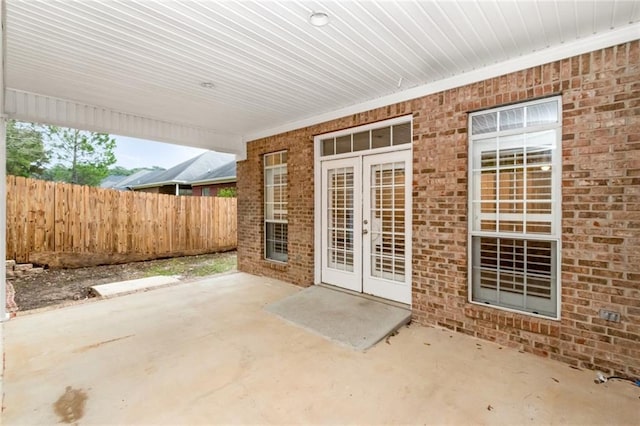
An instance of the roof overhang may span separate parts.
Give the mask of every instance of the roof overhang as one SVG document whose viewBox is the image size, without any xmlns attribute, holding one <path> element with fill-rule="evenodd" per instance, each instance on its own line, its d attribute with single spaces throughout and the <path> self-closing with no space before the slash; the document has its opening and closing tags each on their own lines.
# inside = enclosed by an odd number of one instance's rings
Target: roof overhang
<svg viewBox="0 0 640 426">
<path fill-rule="evenodd" d="M 193 186 L 198 186 L 209 185 L 227 183 L 233 183 L 237 181 L 237 177 L 236 176 L 232 176 L 230 177 L 225 177 L 214 179 L 195 181 L 189 183 Z"/>
<path fill-rule="evenodd" d="M 9 118 L 21 121 L 27 121 L 114 134 L 169 143 L 198 147 L 242 156 L 243 148 L 241 135 L 223 134 L 208 129 L 186 124 L 156 119 L 79 102 L 7 88 L 5 92 L 5 110 Z"/>
</svg>

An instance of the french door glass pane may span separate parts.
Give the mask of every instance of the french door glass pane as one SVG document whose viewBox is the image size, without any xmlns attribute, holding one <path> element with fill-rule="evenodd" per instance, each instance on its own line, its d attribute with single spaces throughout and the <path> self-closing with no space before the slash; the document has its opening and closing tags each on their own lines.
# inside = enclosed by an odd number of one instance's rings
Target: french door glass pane
<svg viewBox="0 0 640 426">
<path fill-rule="evenodd" d="M 401 282 L 405 282 L 405 256 L 406 252 L 405 231 L 405 162 L 397 162 L 373 165 L 371 170 L 370 195 L 370 208 L 369 217 L 371 232 L 371 276 Z"/>
<path fill-rule="evenodd" d="M 328 225 L 327 229 L 328 235 L 328 264 L 330 268 L 352 272 L 354 268 L 353 222 L 354 218 L 354 167 L 346 167 L 329 170 L 327 194 L 327 209 Z"/>
</svg>

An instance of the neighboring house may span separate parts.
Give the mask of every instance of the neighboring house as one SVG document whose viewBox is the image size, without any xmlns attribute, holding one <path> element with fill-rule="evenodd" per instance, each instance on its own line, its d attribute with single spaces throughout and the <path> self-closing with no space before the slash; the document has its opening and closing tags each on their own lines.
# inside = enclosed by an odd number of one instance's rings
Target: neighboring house
<svg viewBox="0 0 640 426">
<path fill-rule="evenodd" d="M 162 174 L 166 170 L 162 169 L 147 170 L 141 170 L 127 177 L 121 181 L 117 183 L 115 189 L 124 190 L 130 190 L 130 186 L 139 184 L 144 181 L 151 179 L 155 176 Z"/>
<path fill-rule="evenodd" d="M 140 182 L 143 177 L 149 178 L 155 174 L 159 174 L 165 170 L 152 170 L 144 169 L 136 172 L 128 176 L 110 176 L 104 179 L 101 183 L 100 187 L 110 189 L 122 190 L 123 191 L 129 190 L 129 185 L 136 184 Z"/>
<path fill-rule="evenodd" d="M 197 196 L 216 196 L 219 190 L 225 188 L 236 188 L 237 177 L 236 176 L 236 161 L 234 160 L 202 175 L 198 177 L 191 182 L 193 192 L 192 195 Z"/>
<path fill-rule="evenodd" d="M 167 170 L 151 175 L 144 176 L 138 181 L 126 186 L 131 190 L 164 194 L 183 195 L 192 195 L 191 181 L 212 171 L 228 162 L 231 156 L 210 151 L 208 151 L 191 159 L 177 165 Z"/>
<path fill-rule="evenodd" d="M 323 283 L 408 305 L 417 323 L 435 325 L 573 364 L 636 375 L 640 372 L 640 241 L 637 237 L 640 175 L 638 104 L 640 41 L 634 41 L 435 93 L 414 99 L 248 142 L 246 160 L 238 163 L 238 270 L 273 277 L 304 286 Z"/>
</svg>

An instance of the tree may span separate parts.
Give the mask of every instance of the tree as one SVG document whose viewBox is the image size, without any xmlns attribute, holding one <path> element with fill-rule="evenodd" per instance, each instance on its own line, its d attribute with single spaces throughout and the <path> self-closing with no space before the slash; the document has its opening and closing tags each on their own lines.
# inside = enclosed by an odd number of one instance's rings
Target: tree
<svg viewBox="0 0 640 426">
<path fill-rule="evenodd" d="M 19 123 L 13 120 L 7 121 L 6 139 L 7 143 L 6 148 L 6 167 L 8 175 L 37 178 L 42 177 L 45 171 L 45 166 L 49 160 L 49 156 L 45 148 L 42 135 L 33 123 Z"/>
<path fill-rule="evenodd" d="M 111 168 L 110 167 L 108 175 L 111 176 L 127 176 L 131 175 L 137 171 L 136 169 L 128 169 L 124 167 L 120 166 L 115 166 Z"/>
<path fill-rule="evenodd" d="M 46 175 L 48 179 L 77 184 L 96 186 L 109 174 L 109 167 L 116 163 L 114 152 L 116 141 L 107 134 L 90 132 L 53 126 L 47 126 L 47 134 L 54 156 L 58 162 Z"/>
</svg>

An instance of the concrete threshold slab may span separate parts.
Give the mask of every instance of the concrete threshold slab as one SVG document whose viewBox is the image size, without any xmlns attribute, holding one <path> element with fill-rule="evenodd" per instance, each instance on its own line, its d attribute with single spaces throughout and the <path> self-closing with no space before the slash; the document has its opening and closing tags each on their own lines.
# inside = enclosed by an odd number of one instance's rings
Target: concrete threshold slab
<svg viewBox="0 0 640 426">
<path fill-rule="evenodd" d="M 375 300 L 321 286 L 312 286 L 284 299 L 268 305 L 265 309 L 270 312 L 275 314 L 287 321 L 326 338 L 341 345 L 360 351 L 365 351 L 410 321 L 411 313 L 409 309 L 392 305 Z"/>
<path fill-rule="evenodd" d="M 175 276 L 154 276 L 152 277 L 123 281 L 106 284 L 98 285 L 90 287 L 90 291 L 94 294 L 101 297 L 110 297 L 150 289 L 180 282 Z"/>
</svg>

